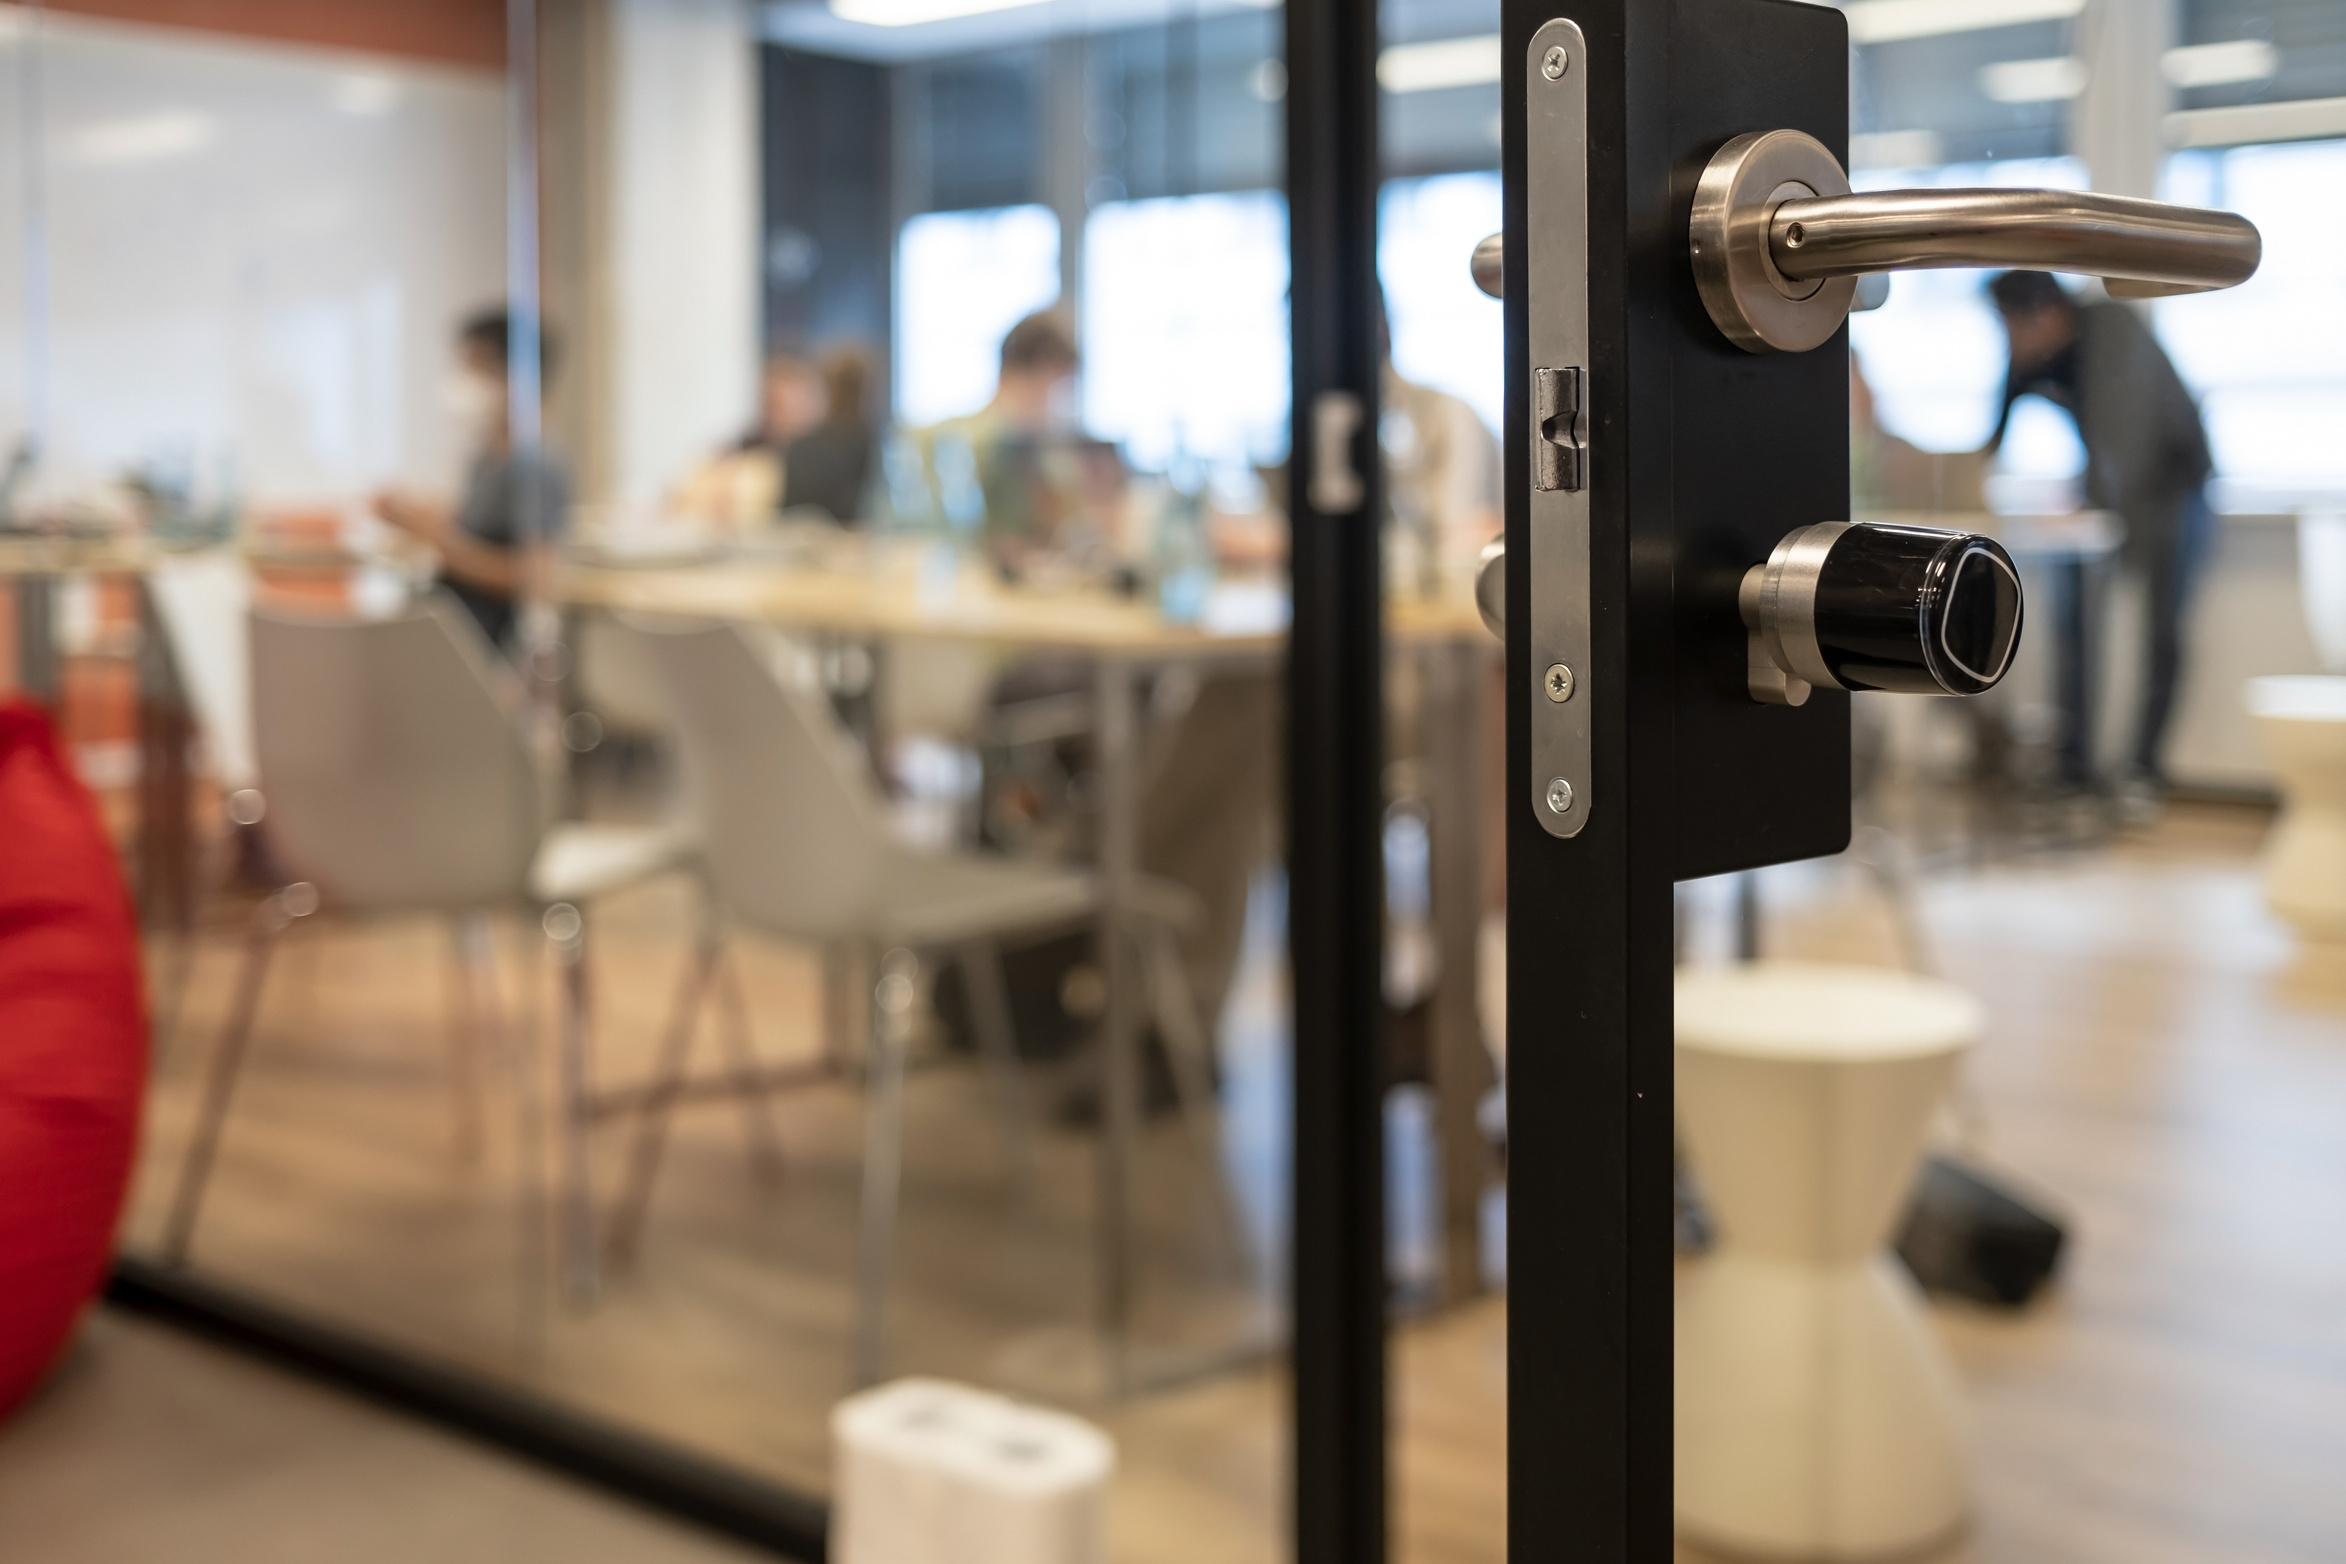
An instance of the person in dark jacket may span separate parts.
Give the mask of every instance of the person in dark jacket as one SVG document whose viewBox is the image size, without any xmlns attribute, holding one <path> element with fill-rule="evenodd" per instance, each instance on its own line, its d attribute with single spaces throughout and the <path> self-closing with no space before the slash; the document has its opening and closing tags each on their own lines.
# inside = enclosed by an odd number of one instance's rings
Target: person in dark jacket
<svg viewBox="0 0 2346 1564">
<path fill-rule="evenodd" d="M 2165 741 L 2184 664 L 2186 615 L 2214 528 L 2204 489 L 2213 468 L 2210 447 L 2197 405 L 2143 319 L 2129 305 L 2109 300 L 2080 301 L 2045 272 L 2012 271 L 1995 276 L 1989 288 L 2007 334 L 2010 365 L 1991 449 L 2000 445 L 2012 405 L 2022 395 L 2037 394 L 2069 411 L 2086 452 L 2085 493 L 2089 505 L 2116 513 L 2126 525 L 2120 565 L 2143 584 L 2146 625 L 2143 687 L 2126 785 L 2147 796 L 2163 785 Z"/>
<path fill-rule="evenodd" d="M 458 330 L 459 375 L 451 385 L 451 400 L 474 448 L 461 496 L 454 507 L 395 490 L 376 496 L 373 509 L 382 520 L 428 543 L 440 557 L 439 583 L 462 603 L 491 643 L 512 651 L 518 603 L 533 570 L 543 572 L 548 550 L 565 526 L 570 495 L 566 473 L 548 452 L 517 450 L 512 437 L 508 364 L 511 327 L 507 312 L 499 307 L 468 318 Z M 540 365 L 551 372 L 552 340 L 541 339 Z"/>
<path fill-rule="evenodd" d="M 868 360 L 858 348 L 840 347 L 825 356 L 820 365 L 826 410 L 820 422 L 788 443 L 784 458 L 783 510 L 816 507 L 843 524 L 860 520 L 872 473 L 876 439 L 868 407 Z"/>
</svg>

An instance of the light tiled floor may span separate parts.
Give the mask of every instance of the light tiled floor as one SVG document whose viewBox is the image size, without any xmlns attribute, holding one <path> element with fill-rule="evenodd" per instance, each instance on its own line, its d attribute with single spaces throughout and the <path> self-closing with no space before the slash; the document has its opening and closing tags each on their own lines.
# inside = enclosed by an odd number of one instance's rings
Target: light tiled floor
<svg viewBox="0 0 2346 1564">
<path fill-rule="evenodd" d="M 767 1557 L 414 1421 L 138 1318 L 99 1312 L 51 1379 L 0 1431 L 0 1562 L 19 1564 L 569 1564 L 608 1560 L 639 1564 L 718 1564 Z"/>
</svg>

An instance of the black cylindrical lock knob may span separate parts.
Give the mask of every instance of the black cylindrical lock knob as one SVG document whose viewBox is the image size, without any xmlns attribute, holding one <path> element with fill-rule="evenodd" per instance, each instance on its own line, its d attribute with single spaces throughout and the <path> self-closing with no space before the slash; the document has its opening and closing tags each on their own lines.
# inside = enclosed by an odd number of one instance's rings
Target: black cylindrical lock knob
<svg viewBox="0 0 2346 1564">
<path fill-rule="evenodd" d="M 1973 696 L 1995 686 L 2009 669 L 2021 632 L 2022 596 L 2018 574 L 2006 550 L 1986 535 L 1910 526 L 1828 521 L 1800 529 L 1782 539 L 1766 564 L 1752 567 L 1743 580 L 1739 605 L 1750 636 L 1749 685 L 1755 699 L 1796 706 L 1812 687 Z"/>
</svg>

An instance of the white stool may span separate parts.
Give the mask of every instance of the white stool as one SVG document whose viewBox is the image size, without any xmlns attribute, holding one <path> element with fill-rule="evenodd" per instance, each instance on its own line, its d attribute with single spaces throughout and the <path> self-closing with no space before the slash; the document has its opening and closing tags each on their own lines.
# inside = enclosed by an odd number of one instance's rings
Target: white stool
<svg viewBox="0 0 2346 1564">
<path fill-rule="evenodd" d="M 1884 969 L 1769 962 L 1680 976 L 1676 996 L 1676 1086 L 1682 1142 L 1716 1217 L 1718 1247 L 1682 1280 L 1676 1311 L 1676 1514 L 1682 1535 L 1729 1551 L 1808 1559 L 1863 1560 L 1914 1551 L 1961 1530 L 1969 1508 L 1956 1378 L 1912 1278 L 1884 1247 L 1911 1185 L 1930 1115 L 1983 1022 L 1981 1006 L 1958 988 Z"/>
<path fill-rule="evenodd" d="M 1114 1470 L 1114 1446 L 1106 1434 L 1085 1421 L 944 1380 L 908 1378 L 850 1397 L 833 1408 L 832 1425 L 836 1468 L 829 1556 L 836 1564 L 1105 1564 L 1108 1484 Z"/>
<path fill-rule="evenodd" d="M 2264 849 L 2265 898 L 2274 911 L 2310 935 L 2346 938 L 2346 676 L 2265 676 L 2248 682 L 2245 697 L 2284 795 L 2284 809 Z"/>
</svg>

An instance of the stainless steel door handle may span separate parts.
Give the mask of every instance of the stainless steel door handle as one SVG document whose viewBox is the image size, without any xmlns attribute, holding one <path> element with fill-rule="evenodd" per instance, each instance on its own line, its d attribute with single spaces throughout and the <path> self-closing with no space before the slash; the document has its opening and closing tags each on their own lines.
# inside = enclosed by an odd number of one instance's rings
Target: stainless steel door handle
<svg viewBox="0 0 2346 1564">
<path fill-rule="evenodd" d="M 1504 236 L 1500 233 L 1493 233 L 1480 240 L 1473 249 L 1470 260 L 1471 273 L 1479 289 L 1494 299 L 1503 297 L 1503 280 Z"/>
<path fill-rule="evenodd" d="M 2262 251 L 2257 228 L 2237 214 L 2085 192 L 2027 189 L 1948 189 L 1876 192 L 1785 201 L 1773 210 L 1768 233 L 1771 258 L 1780 274 L 1797 281 L 1841 275 L 1952 267 L 2017 266 L 2101 276 L 2120 297 L 2205 291 L 2238 285 L 2256 272 Z"/>
<path fill-rule="evenodd" d="M 2026 189 L 1916 190 L 1854 194 L 1832 151 L 1803 132 L 1780 130 L 1736 136 L 1712 157 L 1697 184 L 1689 226 L 1689 255 L 1708 314 L 1723 333 L 1748 351 L 1806 351 L 1829 339 L 1852 307 L 1856 276 L 1899 270 L 1976 266 L 2013 266 L 2100 276 L 2118 297 L 2145 297 L 2232 287 L 2254 275 L 2262 255 L 2256 227 L 2235 214 L 2083 192 Z"/>
</svg>

